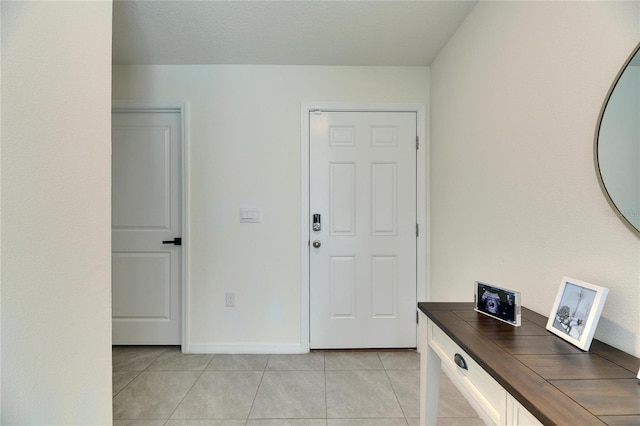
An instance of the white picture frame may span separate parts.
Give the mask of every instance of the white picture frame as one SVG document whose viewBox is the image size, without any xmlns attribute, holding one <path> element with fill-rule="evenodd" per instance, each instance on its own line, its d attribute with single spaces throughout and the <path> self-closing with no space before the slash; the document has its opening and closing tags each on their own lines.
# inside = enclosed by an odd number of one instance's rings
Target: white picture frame
<svg viewBox="0 0 640 426">
<path fill-rule="evenodd" d="M 588 352 L 608 293 L 608 288 L 599 286 L 568 277 L 563 277 L 552 309 L 547 322 L 546 329 L 583 350 Z"/>
</svg>

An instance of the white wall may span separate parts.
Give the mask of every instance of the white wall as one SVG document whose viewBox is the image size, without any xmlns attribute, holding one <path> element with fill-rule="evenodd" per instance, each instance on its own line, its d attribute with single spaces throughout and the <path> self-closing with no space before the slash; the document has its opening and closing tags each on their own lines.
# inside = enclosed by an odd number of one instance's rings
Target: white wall
<svg viewBox="0 0 640 426">
<path fill-rule="evenodd" d="M 87 2 L 5 2 L 1 3 L 2 25 L 2 88 L 1 229 L 1 277 L 2 309 L 1 352 L 2 424 L 41 424 L 111 424 L 110 221 L 110 115 L 111 1 Z"/>
<path fill-rule="evenodd" d="M 115 66 L 113 73 L 113 97 L 119 99 L 188 100 L 190 109 L 189 138 L 190 234 L 184 237 L 190 253 L 189 275 L 190 279 L 190 310 L 187 351 L 239 351 L 244 352 L 299 351 L 301 346 L 301 190 L 301 102 L 397 102 L 426 103 L 428 99 L 428 68 L 412 67 L 229 66 Z M 262 214 L 262 224 L 239 224 L 240 206 L 260 207 Z M 224 308 L 224 292 L 236 292 L 236 308 Z"/>
<path fill-rule="evenodd" d="M 632 234 L 612 212 L 599 187 L 593 161 L 593 142 L 596 123 L 603 100 L 616 74 L 640 38 L 639 2 L 479 2 L 449 43 L 438 56 L 431 69 L 431 228 L 429 294 L 432 301 L 472 301 L 472 282 L 477 279 L 522 291 L 524 306 L 548 316 L 563 274 L 611 288 L 595 337 L 635 355 L 640 355 L 640 246 L 638 236 Z"/>
</svg>

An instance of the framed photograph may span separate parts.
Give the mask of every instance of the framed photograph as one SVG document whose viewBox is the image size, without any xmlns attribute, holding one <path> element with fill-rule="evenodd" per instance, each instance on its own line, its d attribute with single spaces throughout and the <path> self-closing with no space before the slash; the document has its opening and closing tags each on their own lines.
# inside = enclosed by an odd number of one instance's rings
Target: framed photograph
<svg viewBox="0 0 640 426">
<path fill-rule="evenodd" d="M 563 277 L 562 281 L 546 326 L 546 329 L 566 340 L 583 350 L 588 351 L 608 293 L 609 289 L 567 277 Z"/>
<path fill-rule="evenodd" d="M 476 281 L 475 284 L 475 305 L 474 310 L 481 313 L 514 326 L 521 326 L 521 310 L 520 293 L 518 292 Z"/>
</svg>

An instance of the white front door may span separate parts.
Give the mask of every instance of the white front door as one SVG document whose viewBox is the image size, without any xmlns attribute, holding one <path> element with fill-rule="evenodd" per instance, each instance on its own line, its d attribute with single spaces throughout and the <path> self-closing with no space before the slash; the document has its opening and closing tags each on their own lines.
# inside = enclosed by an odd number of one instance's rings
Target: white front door
<svg viewBox="0 0 640 426">
<path fill-rule="evenodd" d="M 310 243 L 310 345 L 311 349 L 348 348 L 395 348 L 416 346 L 416 160 L 417 114 L 413 112 L 311 112 L 309 118 L 310 136 L 309 197 L 311 218 Z M 314 222 L 319 222 L 320 230 L 314 230 Z"/>
<path fill-rule="evenodd" d="M 181 238 L 181 115 L 179 111 L 163 112 L 144 112 L 127 111 L 112 113 L 112 294 L 113 344 L 181 344 L 181 247 L 175 238 Z"/>
</svg>

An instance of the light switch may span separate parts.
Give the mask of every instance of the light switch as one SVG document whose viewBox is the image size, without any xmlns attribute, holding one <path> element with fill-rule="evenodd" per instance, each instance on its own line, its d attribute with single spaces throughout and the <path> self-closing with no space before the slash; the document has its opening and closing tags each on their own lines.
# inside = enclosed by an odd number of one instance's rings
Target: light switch
<svg viewBox="0 0 640 426">
<path fill-rule="evenodd" d="M 257 208 L 252 208 L 246 207 L 248 208 L 240 208 L 240 223 L 259 223 L 261 220 L 260 210 Z"/>
</svg>

